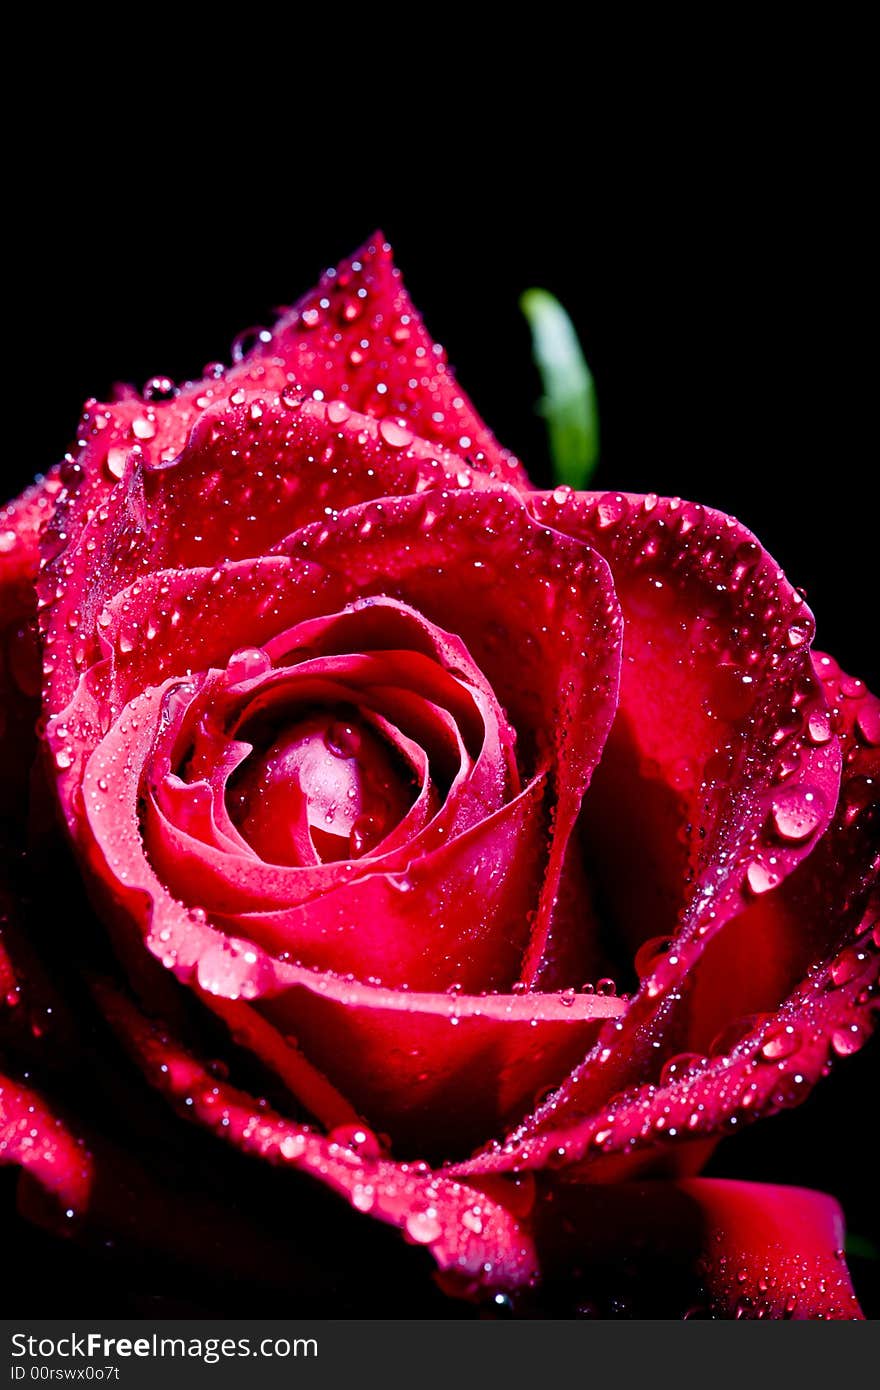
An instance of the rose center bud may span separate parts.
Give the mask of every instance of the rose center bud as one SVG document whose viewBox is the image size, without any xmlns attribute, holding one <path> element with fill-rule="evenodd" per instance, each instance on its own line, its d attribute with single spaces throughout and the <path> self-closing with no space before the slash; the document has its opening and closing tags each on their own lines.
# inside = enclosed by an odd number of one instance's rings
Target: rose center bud
<svg viewBox="0 0 880 1390">
<path fill-rule="evenodd" d="M 263 755 L 249 757 L 235 788 L 235 804 L 230 811 L 243 836 L 266 861 L 293 865 L 314 862 L 311 846 L 323 862 L 358 858 L 371 851 L 398 824 L 413 802 L 416 789 L 404 763 L 373 729 L 330 713 L 315 715 L 285 729 Z"/>
</svg>

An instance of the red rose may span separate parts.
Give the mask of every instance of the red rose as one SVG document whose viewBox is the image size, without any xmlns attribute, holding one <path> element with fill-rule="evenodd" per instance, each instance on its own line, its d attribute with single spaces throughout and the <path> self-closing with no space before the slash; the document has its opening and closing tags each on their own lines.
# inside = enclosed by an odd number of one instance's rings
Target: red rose
<svg viewBox="0 0 880 1390">
<path fill-rule="evenodd" d="M 658 1264 L 702 1308 L 719 1315 L 855 1317 L 835 1203 L 818 1193 L 693 1178 L 722 1132 L 801 1100 L 833 1060 L 866 1040 L 878 973 L 876 796 L 878 701 L 827 658 L 811 655 L 812 615 L 759 543 L 731 517 L 676 499 L 532 490 L 524 471 L 483 426 L 418 317 L 378 237 L 214 378 L 86 406 L 76 452 L 5 513 L 0 538 L 4 606 L 5 816 L 20 837 L 40 685 L 34 615 L 37 556 L 44 762 L 102 933 L 16 932 L 24 890 L 12 883 L 0 965 L 9 1077 L 0 1091 L 0 1155 L 28 1170 L 21 1203 L 38 1221 L 52 1221 L 39 1183 L 80 1233 L 119 1221 L 144 1231 L 158 1199 L 133 1144 L 51 1072 L 51 1057 L 97 1047 L 83 1027 L 86 994 L 153 1088 L 215 1139 L 196 1161 L 209 1167 L 225 1142 L 270 1164 L 307 1173 L 434 1254 L 447 1292 L 476 1296 L 554 1289 L 606 1313 L 610 1280 L 635 1259 L 645 1312 L 667 1308 L 649 1277 Z M 37 779 L 31 855 L 50 832 Z M 245 1246 L 244 1223 L 227 1213 L 231 1268 Z M 57 984 L 50 1030 L 33 1029 Z M 23 1082 L 36 1053 L 42 1085 Z M 177 1239 L 198 1240 L 188 1212 Z"/>
</svg>

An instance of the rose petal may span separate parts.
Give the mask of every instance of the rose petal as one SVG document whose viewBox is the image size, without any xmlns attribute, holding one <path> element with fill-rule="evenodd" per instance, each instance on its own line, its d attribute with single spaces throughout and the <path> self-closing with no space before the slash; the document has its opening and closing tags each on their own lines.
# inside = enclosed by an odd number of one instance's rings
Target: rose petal
<svg viewBox="0 0 880 1390">
<path fill-rule="evenodd" d="M 469 1150 L 535 1103 L 596 1036 L 601 1021 L 624 1011 L 623 1001 L 594 995 L 556 994 L 436 994 L 395 990 L 298 972 L 296 986 L 259 1004 L 260 1011 L 285 1037 L 294 1032 L 299 1044 L 348 1095 L 375 1129 L 390 1134 L 395 1152 L 446 1159 Z M 235 1004 L 236 1015 L 247 1011 L 247 1005 Z"/>
<path fill-rule="evenodd" d="M 520 796 L 431 853 L 422 855 L 396 873 L 374 871 L 271 916 L 236 909 L 236 893 L 255 869 L 257 890 L 270 894 L 269 870 L 252 859 L 201 848 L 201 862 L 206 868 L 217 858 L 217 894 L 225 881 L 228 906 L 217 918 L 272 951 L 307 963 L 352 970 L 416 988 L 501 983 L 514 979 L 528 922 L 522 904 L 535 897 L 543 849 L 542 782 L 537 778 Z M 131 703 L 87 764 L 84 785 L 85 822 L 77 827 L 83 848 L 90 827 L 101 861 L 90 855 L 101 877 L 120 886 L 141 887 L 154 898 L 150 929 L 159 957 L 166 955 L 162 933 L 174 931 L 181 909 L 173 897 L 178 860 L 185 847 L 167 825 L 152 839 L 155 868 L 147 861 L 138 820 L 138 788 L 151 751 L 168 687 L 163 685 Z M 212 899 L 198 892 L 209 884 L 196 849 L 184 861 L 189 871 L 180 876 L 192 908 Z M 283 889 L 296 875 L 311 876 L 312 870 L 274 869 Z"/>
<path fill-rule="evenodd" d="M 0 1073 L 0 1163 L 17 1164 L 39 1181 L 71 1217 L 87 1202 L 92 1175 L 90 1154 L 37 1093 Z"/>
<path fill-rule="evenodd" d="M 99 528 L 108 524 L 104 509 L 120 482 L 126 494 L 132 474 L 169 464 L 181 453 L 192 425 L 219 400 L 244 405 L 255 434 L 266 428 L 270 401 L 282 395 L 289 401 L 314 396 L 314 401 L 337 399 L 325 408 L 331 432 L 377 438 L 379 426 L 369 422 L 357 427 L 346 422 L 350 408 L 385 423 L 381 444 L 386 453 L 411 448 L 428 463 L 431 450 L 413 437 L 450 449 L 449 464 L 469 480 L 483 473 L 526 486 L 525 474 L 513 456 L 501 450 L 455 383 L 442 351 L 430 341 L 402 286 L 387 244 L 378 233 L 356 257 L 325 277 L 320 286 L 280 320 L 268 344 L 258 338 L 252 351 L 223 375 L 187 385 L 170 400 L 144 401 L 132 393 L 108 405 L 89 400 L 79 427 L 76 450 L 63 464 L 56 513 L 41 543 L 46 570 L 39 587 L 49 633 L 78 630 L 78 617 L 85 616 L 85 633 L 74 644 L 67 633 L 46 668 L 47 686 L 55 709 L 68 702 L 76 677 L 74 654 L 88 641 L 90 624 L 82 609 L 89 588 L 98 607 L 114 592 L 112 575 L 92 567 L 71 571 L 68 545 L 76 543 L 93 515 Z M 242 544 L 253 522 L 240 491 L 235 511 L 224 514 L 224 555 L 240 515 Z M 144 502 L 138 489 L 131 500 L 135 527 Z M 358 500 L 374 493 L 365 468 Z M 133 576 L 130 567 L 115 585 L 119 589 Z M 369 332 L 370 354 L 360 345 Z M 114 563 L 119 567 L 124 549 L 118 548 Z M 200 564 L 220 558 L 204 553 Z M 371 364 L 361 372 L 360 354 Z M 268 485 L 277 497 L 277 483 Z"/>
<path fill-rule="evenodd" d="M 862 1317 L 843 1257 L 844 1223 L 838 1204 L 823 1194 L 803 1189 L 712 1179 L 698 1179 L 595 1187 L 557 1183 L 535 1202 L 533 1226 L 542 1275 L 550 1296 L 564 1297 L 569 1316 L 681 1317 L 755 1319 L 857 1319 Z"/>
<path fill-rule="evenodd" d="M 799 597 L 746 530 L 722 514 L 673 500 L 558 492 L 533 498 L 535 513 L 598 547 L 610 561 L 624 613 L 626 658 L 622 670 L 619 712 L 585 810 L 589 837 L 600 850 L 617 923 L 633 950 L 644 936 L 675 935 L 675 949 L 658 958 L 619 1028 L 608 1028 L 567 1089 L 563 1109 L 572 1118 L 592 1112 L 614 1091 L 657 1073 L 664 1057 L 682 1043 L 680 996 L 708 943 L 725 923 L 774 882 L 780 882 L 809 851 L 830 820 L 840 781 L 840 748 L 833 737 L 820 745 L 809 736 L 810 722 L 824 717 L 827 708 L 809 657 L 811 618 Z M 796 841 L 779 837 L 770 812 L 783 784 L 787 795 L 814 796 L 810 833 Z M 644 898 L 664 876 L 653 871 L 659 862 L 678 864 L 679 883 L 664 896 Z M 628 871 L 635 855 L 648 868 L 636 875 Z M 555 1129 L 561 1116 L 558 1107 L 548 1119 Z M 755 693 L 740 693 L 747 676 Z"/>
<path fill-rule="evenodd" d="M 67 518 L 63 525 L 82 530 L 48 566 L 40 581 L 41 619 L 46 636 L 46 696 L 49 709 L 55 711 L 70 699 L 82 672 L 100 657 L 100 611 L 115 595 L 150 572 L 196 565 L 213 566 L 230 558 L 262 556 L 305 523 L 371 497 L 414 492 L 445 485 L 485 489 L 488 481 L 459 461 L 416 438 L 406 450 L 388 445 L 376 421 L 352 414 L 343 422 L 334 422 L 332 408 L 309 400 L 289 408 L 279 397 L 249 399 L 242 389 L 231 394 L 245 398 L 241 405 L 219 404 L 201 417 L 185 449 L 168 466 L 147 468 L 142 461 L 126 466 L 116 487 L 80 518 Z"/>
<path fill-rule="evenodd" d="M 0 822 L 9 819 L 11 835 L 21 835 L 21 807 L 26 799 L 28 780 L 37 745 L 34 727 L 39 711 L 41 669 L 36 634 L 36 598 L 34 583 L 39 557 L 39 534 L 47 521 L 60 485 L 56 470 L 0 511 L 0 701 L 0 754 L 4 771 L 0 784 Z"/>
<path fill-rule="evenodd" d="M 761 904 L 730 920 L 702 957 L 683 1004 L 684 1039 L 680 1058 L 665 1053 L 660 1085 L 638 1085 L 615 1095 L 612 1083 L 592 1113 L 580 1119 L 579 1071 L 497 1152 L 476 1158 L 462 1173 L 544 1165 L 606 1164 L 609 1155 L 632 1154 L 711 1136 L 800 1102 L 835 1061 L 862 1048 L 876 1024 L 880 970 L 880 903 L 878 838 L 880 754 L 860 733 L 862 712 L 869 697 L 861 685 L 842 675 L 830 658 L 819 657 L 817 664 L 832 706 L 844 757 L 844 772 L 834 820 L 814 852 Z M 768 932 L 782 961 L 757 960 L 752 978 L 736 961 Z M 721 1023 L 742 1014 L 739 1031 L 715 1044 L 715 1057 L 701 1056 Z M 602 1049 L 594 1065 L 600 1077 L 612 1054 Z"/>
<path fill-rule="evenodd" d="M 393 265 L 391 248 L 378 231 L 353 258 L 323 278 L 316 290 L 302 300 L 277 326 L 272 341 L 260 350 L 265 357 L 281 356 L 291 377 L 311 388 L 321 388 L 325 399 L 337 398 L 357 410 L 377 417 L 405 420 L 408 431 L 442 444 L 501 481 L 528 484 L 517 460 L 499 445 L 456 382 L 442 350 L 430 338 L 403 285 L 399 272 Z"/>
<path fill-rule="evenodd" d="M 876 697 L 841 672 L 833 658 L 817 655 L 816 665 L 831 711 L 831 723 L 843 753 L 844 770 L 834 820 L 813 852 L 778 888 L 762 896 L 713 941 L 696 971 L 688 1001 L 688 1047 L 695 1052 L 707 1051 L 724 1026 L 750 1015 L 771 1014 L 829 953 L 841 957 L 835 968 L 836 976 L 862 977 L 867 985 L 869 963 L 854 932 L 863 923 L 863 936 L 868 930 L 865 902 L 880 865 L 880 747 L 867 740 L 862 725 Z M 779 799 L 776 815 L 790 816 L 792 802 Z"/>
<path fill-rule="evenodd" d="M 291 1122 L 210 1073 L 177 1043 L 152 1026 L 118 992 L 103 988 L 102 1005 L 109 1021 L 152 1085 L 166 1096 L 184 1116 L 210 1128 L 222 1139 L 273 1164 L 285 1165 L 318 1178 L 360 1210 L 403 1230 L 410 1241 L 429 1247 L 441 1269 L 451 1268 L 480 1285 L 520 1288 L 535 1277 L 534 1254 L 529 1236 L 509 1210 L 466 1185 L 432 1172 L 424 1165 L 397 1164 L 371 1154 L 368 1133 L 359 1142 L 357 1130 L 339 1142 Z"/>
</svg>

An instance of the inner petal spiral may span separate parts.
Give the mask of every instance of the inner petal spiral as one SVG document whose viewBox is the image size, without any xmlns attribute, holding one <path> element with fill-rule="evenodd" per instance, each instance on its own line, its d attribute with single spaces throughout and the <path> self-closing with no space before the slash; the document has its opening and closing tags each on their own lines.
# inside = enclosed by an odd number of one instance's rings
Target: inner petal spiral
<svg viewBox="0 0 880 1390">
<path fill-rule="evenodd" d="M 285 728 L 267 749 L 249 756 L 231 792 L 230 814 L 243 836 L 265 861 L 289 865 L 329 862 L 359 858 L 373 850 L 399 823 L 412 804 L 417 791 L 411 774 L 385 740 L 351 711 L 318 711 Z"/>
</svg>

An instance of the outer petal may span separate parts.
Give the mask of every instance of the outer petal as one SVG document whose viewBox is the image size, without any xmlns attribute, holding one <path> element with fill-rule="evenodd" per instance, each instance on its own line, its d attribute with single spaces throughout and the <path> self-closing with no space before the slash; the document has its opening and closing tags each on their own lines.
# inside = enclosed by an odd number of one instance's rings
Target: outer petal
<svg viewBox="0 0 880 1390">
<path fill-rule="evenodd" d="M 808 858 L 779 888 L 762 896 L 713 941 L 694 976 L 688 1002 L 688 1048 L 705 1053 L 732 1020 L 774 1013 L 785 998 L 829 955 L 835 960 L 835 982 L 844 985 L 846 976 L 870 984 L 872 951 L 870 899 L 880 868 L 880 701 L 859 681 L 844 675 L 831 657 L 818 655 L 814 660 L 830 709 L 829 724 L 814 726 L 822 738 L 833 730 L 840 742 L 845 767 L 833 822 Z M 776 804 L 776 816 L 792 816 L 792 801 L 783 794 Z M 842 1024 L 849 1008 L 842 1003 Z"/>
<path fill-rule="evenodd" d="M 503 481 L 529 486 L 520 465 L 509 452 L 501 448 L 453 377 L 442 348 L 432 342 L 403 285 L 400 273 L 393 264 L 391 248 L 378 231 L 354 257 L 324 277 L 317 288 L 279 321 L 270 342 L 256 345 L 257 356 L 283 359 L 288 375 L 309 389 L 320 389 L 326 399 L 339 398 L 363 414 L 404 418 L 414 432 L 463 456 L 475 467 Z"/>
<path fill-rule="evenodd" d="M 30 769 L 36 753 L 35 722 L 38 714 L 41 676 L 36 634 L 36 596 L 33 585 L 38 562 L 39 535 L 51 513 L 60 484 L 56 471 L 29 488 L 21 497 L 0 510 L 0 751 L 3 773 L 0 783 L 0 821 L 9 817 L 13 834 L 19 834 Z"/>
<path fill-rule="evenodd" d="M 842 754 L 835 736 L 826 737 L 828 710 L 808 653 L 813 620 L 780 572 L 745 529 L 728 517 L 675 500 L 568 494 L 562 489 L 531 501 L 537 514 L 598 546 L 610 560 L 624 613 L 625 649 L 618 714 L 598 775 L 585 805 L 586 843 L 601 850 L 594 867 L 609 891 L 618 929 L 632 952 L 645 937 L 675 936 L 675 949 L 656 959 L 620 1026 L 609 1028 L 566 1091 L 564 1110 L 571 1118 L 594 1111 L 611 1094 L 658 1072 L 664 1058 L 684 1047 L 681 999 L 707 945 L 730 919 L 791 872 L 827 827 L 837 798 Z M 772 814 L 781 791 L 791 798 L 810 799 L 806 832 L 795 839 L 780 836 Z M 677 867 L 674 881 L 666 876 L 669 863 Z M 630 872 L 635 855 L 644 871 Z M 546 1117 L 555 1129 L 560 1115 Z"/>
<path fill-rule="evenodd" d="M 813 853 L 756 908 L 732 919 L 702 957 L 681 1007 L 682 1047 L 677 1058 L 665 1053 L 658 1084 L 634 1085 L 615 1095 L 610 1087 L 588 1115 L 581 1111 L 580 1069 L 497 1151 L 462 1165 L 461 1172 L 504 1170 L 526 1166 L 590 1164 L 601 1181 L 620 1174 L 619 1163 L 607 1159 L 710 1137 L 802 1101 L 833 1061 L 857 1051 L 867 1040 L 876 1021 L 880 972 L 880 833 L 879 762 L 878 745 L 868 742 L 865 729 L 875 737 L 872 699 L 861 683 L 844 676 L 827 656 L 818 659 L 844 755 L 844 773 L 834 821 Z M 753 943 L 767 936 L 775 946 L 778 958 L 766 963 L 759 944 L 754 979 L 740 969 L 740 952 L 750 961 Z M 723 1029 L 714 1045 L 709 1040 L 733 1013 L 739 1026 Z M 610 1056 L 603 1048 L 595 1065 L 600 1075 Z M 830 723 L 822 724 L 822 738 L 830 737 Z"/>
<path fill-rule="evenodd" d="M 861 1317 L 843 1256 L 843 1218 L 837 1203 L 823 1194 L 802 1189 L 710 1179 L 624 1183 L 602 1188 L 555 1183 L 539 1189 L 531 1221 L 548 1302 L 564 1300 L 561 1307 L 588 1317 L 799 1319 L 848 1319 Z"/>
<path fill-rule="evenodd" d="M 46 695 L 51 709 L 69 700 L 81 672 L 96 658 L 95 620 L 104 604 L 133 581 L 165 567 L 210 566 L 232 558 L 263 556 L 301 526 L 366 499 L 421 491 L 439 486 L 484 488 L 489 481 L 437 445 L 426 443 L 401 426 L 353 413 L 344 405 L 231 386 L 217 402 L 207 402 L 166 459 L 138 445 L 123 455 L 112 441 L 102 467 L 105 485 L 96 493 L 90 469 L 68 512 L 61 505 L 43 549 L 49 559 L 39 583 L 45 644 Z M 62 525 L 71 539 L 58 550 L 58 532 Z"/>
<path fill-rule="evenodd" d="M 39 541 L 41 533 L 52 513 L 57 495 L 62 485 L 57 467 L 28 487 L 21 496 L 0 509 L 0 584 L 4 589 L 20 580 L 33 580 L 39 561 Z"/>
<path fill-rule="evenodd" d="M 113 730 L 90 764 L 83 797 L 96 838 L 89 855 L 101 854 L 95 868 L 111 912 L 123 911 L 122 931 L 127 935 L 134 923 L 148 928 L 147 944 L 154 955 L 185 982 L 198 985 L 206 998 L 273 1068 L 312 1111 L 323 1117 L 329 1112 L 290 1054 L 291 1045 L 306 1055 L 377 1127 L 390 1129 L 406 1146 L 461 1148 L 484 1137 L 532 1103 L 537 1091 L 561 1076 L 595 1036 L 597 1019 L 619 1015 L 624 1005 L 617 999 L 575 994 L 471 997 L 459 994 L 423 994 L 414 989 L 383 990 L 304 968 L 262 950 L 254 938 L 229 937 L 206 922 L 204 912 L 184 909 L 144 859 L 136 818 L 136 781 L 153 734 L 146 699 L 131 705 L 130 723 L 121 722 L 119 752 L 131 765 L 132 786 L 125 790 L 124 768 L 108 761 L 116 744 Z M 383 893 L 392 912 L 396 894 L 408 905 L 421 888 L 417 864 L 409 880 L 375 874 L 364 882 L 374 896 Z M 241 1000 L 254 1002 L 278 1032 L 278 1043 L 265 1039 L 251 1026 Z M 443 966 L 445 946 L 442 939 L 426 942 L 432 972 Z M 450 920 L 471 921 L 471 909 L 460 893 Z M 490 928 L 516 932 L 515 905 Z M 449 845 L 450 863 L 460 860 L 468 841 Z M 472 913 L 478 921 L 492 900 L 481 900 Z M 432 903 L 431 883 L 424 883 L 426 902 Z M 469 1075 L 467 1093 L 462 1095 L 461 1076 Z M 357 913 L 358 884 L 350 890 Z M 104 809 L 112 813 L 104 828 Z M 236 1003 L 232 1013 L 223 1001 Z"/>
<path fill-rule="evenodd" d="M 345 408 L 385 421 L 389 438 L 419 438 L 455 454 L 460 467 L 524 486 L 528 483 L 518 462 L 498 445 L 455 383 L 442 350 L 430 340 L 403 287 L 388 245 L 378 233 L 356 256 L 325 276 L 318 288 L 282 317 L 273 333 L 255 335 L 254 346 L 227 371 L 187 385 L 170 400 L 144 400 L 131 393 L 110 404 L 88 401 L 79 429 L 75 452 L 65 458 L 56 515 L 44 540 L 43 555 L 47 568 L 39 589 L 45 606 L 64 601 L 66 619 L 85 595 L 84 575 L 71 575 L 63 552 L 106 503 L 131 459 L 147 468 L 160 467 L 177 458 L 198 418 L 219 399 L 254 403 L 254 396 L 343 401 Z M 46 671 L 55 704 L 67 702 L 74 675 L 61 642 Z M 244 494 L 223 520 L 228 533 L 239 519 L 246 537 L 252 516 Z M 66 647 L 76 649 L 67 632 Z M 199 562 L 212 563 L 208 553 Z"/>
<path fill-rule="evenodd" d="M 0 1074 L 0 1162 L 17 1164 L 35 1177 L 71 1215 L 86 1202 L 91 1181 L 91 1160 L 87 1150 L 37 1093 Z"/>
<path fill-rule="evenodd" d="M 360 1210 L 402 1230 L 411 1242 L 429 1247 L 441 1269 L 451 1269 L 480 1285 L 526 1286 L 535 1276 L 535 1256 L 530 1236 L 508 1209 L 466 1185 L 432 1172 L 424 1164 L 397 1164 L 376 1155 L 368 1134 L 349 1129 L 343 1138 L 324 1137 L 291 1122 L 209 1073 L 194 1057 L 139 1015 L 122 996 L 105 988 L 101 1004 L 122 1041 L 154 1087 L 161 1091 L 185 1116 L 211 1128 L 219 1137 L 273 1164 L 285 1165 L 318 1178 Z"/>
</svg>

